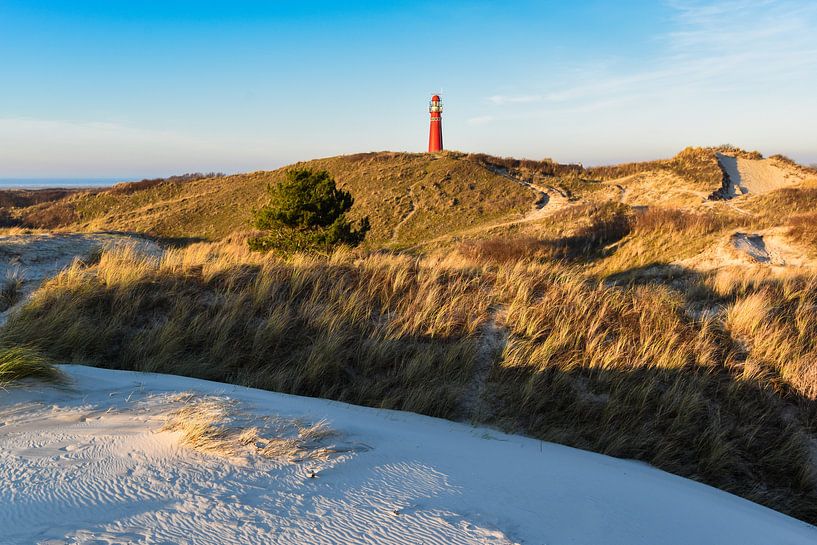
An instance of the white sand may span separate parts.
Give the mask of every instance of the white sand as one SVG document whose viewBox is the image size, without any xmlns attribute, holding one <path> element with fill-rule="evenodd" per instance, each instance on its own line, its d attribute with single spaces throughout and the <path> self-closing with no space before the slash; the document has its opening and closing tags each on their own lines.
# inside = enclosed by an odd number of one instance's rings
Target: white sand
<svg viewBox="0 0 817 545">
<path fill-rule="evenodd" d="M 817 264 L 806 249 L 801 247 L 788 236 L 785 228 L 771 228 L 753 233 L 737 232 L 729 233 L 697 255 L 674 263 L 683 267 L 700 271 L 710 271 L 725 268 L 741 268 L 762 269 L 777 274 L 787 274 L 794 271 L 813 272 Z"/>
<path fill-rule="evenodd" d="M 817 544 L 817 528 L 718 490 L 635 463 L 524 438 L 407 413 L 363 408 L 329 401 L 285 395 L 178 377 L 64 366 L 73 381 L 68 389 L 29 382 L 0 394 L 0 544 L 59 543 L 108 544 L 376 543 L 381 544 L 645 544 Z M 343 444 L 360 447 L 324 462 L 290 462 L 248 457 L 242 465 L 181 446 L 178 433 L 159 430 L 175 394 L 184 390 L 230 397 L 246 412 L 315 422 L 326 418 Z M 317 478 L 308 478 L 309 470 L 317 470 Z"/>
<path fill-rule="evenodd" d="M 748 194 L 761 194 L 787 187 L 798 185 L 807 178 L 803 173 L 787 165 L 782 164 L 772 159 L 750 159 L 726 155 L 718 153 L 716 157 L 729 178 L 728 196 L 733 197 Z"/>
</svg>

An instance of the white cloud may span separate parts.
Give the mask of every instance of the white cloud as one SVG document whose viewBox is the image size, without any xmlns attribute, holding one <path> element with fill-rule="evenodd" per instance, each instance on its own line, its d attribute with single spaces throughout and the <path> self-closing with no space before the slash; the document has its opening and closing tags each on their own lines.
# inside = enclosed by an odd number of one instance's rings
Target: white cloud
<svg viewBox="0 0 817 545">
<path fill-rule="evenodd" d="M 494 116 L 488 115 L 480 116 L 470 118 L 466 121 L 472 125 L 481 125 L 489 123 L 495 120 Z"/>
<path fill-rule="evenodd" d="M 508 107 L 502 116 L 494 116 L 494 120 L 514 118 L 523 111 L 532 116 L 544 113 L 543 106 L 551 113 L 553 108 L 566 113 L 596 109 L 601 104 L 616 105 L 631 99 L 649 100 L 684 95 L 687 99 L 694 94 L 702 102 L 711 101 L 714 94 L 734 93 L 736 99 L 757 95 L 758 104 L 773 99 L 766 89 L 774 83 L 783 94 L 793 81 L 810 81 L 817 85 L 817 3 L 786 0 L 725 0 L 712 2 L 676 0 L 668 3 L 674 14 L 672 29 L 656 38 L 656 43 L 662 44 L 660 52 L 645 67 L 642 59 L 628 72 L 629 59 L 619 59 L 609 68 L 594 66 L 579 72 L 570 85 L 528 93 L 492 95 L 486 99 L 493 104 Z"/>
<path fill-rule="evenodd" d="M 542 101 L 544 97 L 540 95 L 508 96 L 509 95 L 495 95 L 487 98 L 488 100 L 494 104 L 498 105 L 511 104 L 518 104 L 536 102 Z"/>
</svg>

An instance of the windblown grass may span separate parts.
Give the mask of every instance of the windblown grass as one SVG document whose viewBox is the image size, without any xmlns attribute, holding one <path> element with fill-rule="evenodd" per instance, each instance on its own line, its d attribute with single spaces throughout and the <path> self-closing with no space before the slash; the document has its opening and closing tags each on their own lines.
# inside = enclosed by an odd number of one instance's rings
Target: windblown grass
<svg viewBox="0 0 817 545">
<path fill-rule="evenodd" d="M 30 348 L 20 347 L 0 347 L 0 387 L 4 387 L 13 382 L 28 378 L 35 378 L 50 381 L 56 381 L 60 379 L 61 375 L 48 358 L 38 351 Z"/>
<path fill-rule="evenodd" d="M 641 459 L 677 474 L 692 477 L 810 521 L 817 517 L 817 475 L 810 451 L 814 436 L 814 374 L 803 366 L 807 359 L 802 351 L 817 338 L 817 332 L 799 316 L 799 322 L 809 329 L 798 329 L 796 312 L 768 326 L 772 331 L 756 335 L 751 357 L 747 361 L 728 327 L 758 323 L 757 303 L 732 308 L 725 323 L 716 318 L 690 319 L 685 312 L 685 300 L 664 286 L 642 286 L 625 289 L 608 289 L 558 274 L 540 274 L 523 281 L 515 271 L 501 279 L 514 294 L 509 304 L 505 324 L 510 334 L 501 363 L 494 368 L 490 381 L 497 423 L 538 437 L 620 457 Z M 800 336 L 799 348 L 782 353 L 772 362 L 769 347 L 790 344 Z M 760 365 L 767 365 L 773 373 L 758 372 Z"/>
<path fill-rule="evenodd" d="M 20 301 L 22 294 L 23 280 L 21 276 L 18 272 L 13 272 L 0 282 L 0 312 L 6 311 Z"/>
<path fill-rule="evenodd" d="M 6 338 L 27 338 L 62 358 L 139 370 L 176 373 L 216 380 L 238 382 L 275 390 L 445 416 L 455 413 L 461 390 L 467 382 L 478 341 L 475 335 L 489 303 L 484 280 L 460 269 L 421 266 L 414 257 L 372 256 L 353 262 L 352 255 L 338 254 L 330 260 L 300 256 L 288 261 L 257 256 L 240 250 L 198 245 L 185 250 L 168 251 L 161 260 L 136 254 L 132 249 L 105 253 L 96 266 L 88 268 L 78 263 L 42 287 L 20 315 L 6 324 Z"/>
<path fill-rule="evenodd" d="M 745 372 L 761 376 L 766 383 L 779 390 L 791 387 L 811 402 L 817 399 L 817 299 L 817 276 L 788 276 L 777 280 L 765 279 L 744 281 L 740 290 L 732 298 L 734 302 L 726 310 L 726 326 L 734 337 L 741 340 L 745 348 L 745 359 L 743 366 Z"/>
<path fill-rule="evenodd" d="M 488 260 L 452 255 L 420 258 L 387 254 L 360 255 L 343 251 L 326 258 L 298 256 L 285 259 L 251 254 L 237 244 L 199 244 L 152 259 L 128 249 L 109 250 L 93 265 L 77 263 L 40 288 L 3 329 L 4 342 L 28 343 L 58 358 L 110 367 L 174 373 L 455 419 L 474 419 L 510 430 L 612 455 L 642 460 L 674 473 L 697 479 L 811 522 L 817 521 L 817 478 L 810 452 L 817 430 L 815 391 L 817 280 L 809 277 L 780 278 L 689 274 L 681 288 L 652 283 L 616 287 L 586 278 L 572 266 L 526 259 Z M 640 228 L 685 233 L 721 228 L 704 218 L 655 213 Z M 207 439 L 211 430 L 205 426 L 191 435 Z"/>
<path fill-rule="evenodd" d="M 326 440 L 337 435 L 324 420 L 310 425 L 295 421 L 278 419 L 274 422 L 242 422 L 242 416 L 229 401 L 219 398 L 187 395 L 178 400 L 185 405 L 169 414 L 162 430 L 180 433 L 182 443 L 194 449 L 213 455 L 227 457 L 237 457 L 247 454 L 253 454 L 265 457 L 293 461 L 323 459 L 338 451 L 331 445 L 326 444 Z"/>
</svg>

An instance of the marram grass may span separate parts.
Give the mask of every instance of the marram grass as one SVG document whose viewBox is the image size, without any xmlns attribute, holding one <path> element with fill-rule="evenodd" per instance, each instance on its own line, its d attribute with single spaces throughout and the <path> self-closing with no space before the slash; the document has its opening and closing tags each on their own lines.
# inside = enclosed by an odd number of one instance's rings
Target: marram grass
<svg viewBox="0 0 817 545">
<path fill-rule="evenodd" d="M 58 381 L 62 375 L 46 356 L 33 348 L 19 347 L 0 348 L 0 387 L 6 386 L 13 382 L 28 378 L 35 378 L 50 381 Z"/>
<path fill-rule="evenodd" d="M 108 367 L 172 373 L 498 426 L 506 430 L 607 454 L 644 461 L 668 471 L 698 480 L 810 522 L 817 522 L 817 475 L 811 449 L 817 438 L 817 318 L 817 279 L 807 276 L 763 277 L 729 271 L 685 277 L 683 286 L 655 283 L 614 286 L 564 265 L 540 263 L 528 259 L 487 261 L 450 252 L 443 257 L 340 252 L 328 257 L 297 255 L 284 259 L 252 253 L 239 244 L 199 244 L 168 252 L 160 259 L 141 256 L 131 250 L 113 250 L 90 266 L 77 263 L 43 285 L 6 325 L 0 342 L 32 346 L 57 359 Z"/>
</svg>

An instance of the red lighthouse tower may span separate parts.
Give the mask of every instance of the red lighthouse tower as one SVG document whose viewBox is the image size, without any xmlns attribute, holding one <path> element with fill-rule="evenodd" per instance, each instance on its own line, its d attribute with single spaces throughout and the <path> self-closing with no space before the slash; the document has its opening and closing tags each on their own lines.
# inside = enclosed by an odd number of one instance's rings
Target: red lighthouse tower
<svg viewBox="0 0 817 545">
<path fill-rule="evenodd" d="M 438 94 L 433 95 L 429 104 L 430 120 L 429 145 L 428 150 L 430 152 L 437 152 L 443 150 L 442 127 L 441 117 L 442 115 L 442 102 Z"/>
</svg>

